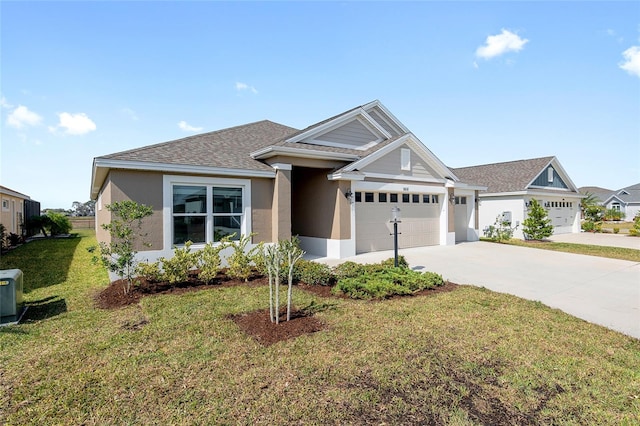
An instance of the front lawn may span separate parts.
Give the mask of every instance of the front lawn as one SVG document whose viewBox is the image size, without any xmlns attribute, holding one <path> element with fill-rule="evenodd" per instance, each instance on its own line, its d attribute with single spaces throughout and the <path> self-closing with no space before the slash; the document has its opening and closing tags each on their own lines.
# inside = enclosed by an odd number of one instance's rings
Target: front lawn
<svg viewBox="0 0 640 426">
<path fill-rule="evenodd" d="M 318 424 L 637 424 L 640 420 L 640 341 L 533 302 L 471 286 L 460 286 L 454 291 L 376 301 L 366 301 L 320 296 L 294 287 L 295 306 L 320 306 L 314 316 L 325 325 L 324 330 L 264 346 L 241 330 L 232 317 L 268 308 L 267 286 L 235 286 L 141 298 L 140 303 L 114 310 L 96 309 L 93 296 L 108 285 L 107 272 L 91 263 L 87 248 L 95 243 L 93 231 L 82 231 L 77 239 L 35 241 L 2 256 L 1 269 L 20 268 L 25 272 L 25 298 L 30 307 L 24 324 L 0 328 L 0 418 L 3 424 Z"/>
<path fill-rule="evenodd" d="M 626 260 L 636 262 L 640 262 L 640 250 L 628 248 L 570 243 L 546 241 L 531 241 L 516 239 L 510 239 L 501 243 L 520 246 L 571 253 L 588 255 L 615 259 Z"/>
</svg>

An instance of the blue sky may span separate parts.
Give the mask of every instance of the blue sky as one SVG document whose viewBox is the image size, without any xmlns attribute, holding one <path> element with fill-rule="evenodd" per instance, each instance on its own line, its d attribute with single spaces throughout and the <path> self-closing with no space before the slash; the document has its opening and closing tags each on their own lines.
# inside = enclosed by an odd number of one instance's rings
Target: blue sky
<svg viewBox="0 0 640 426">
<path fill-rule="evenodd" d="M 201 2 L 4 2 L 0 3 L 1 184 L 39 200 L 44 208 L 71 208 L 72 201 L 88 201 L 93 157 L 264 119 L 301 128 L 375 99 L 379 100 L 447 165 L 457 167 L 555 155 L 578 187 L 590 185 L 616 189 L 640 182 L 640 2 Z"/>
</svg>

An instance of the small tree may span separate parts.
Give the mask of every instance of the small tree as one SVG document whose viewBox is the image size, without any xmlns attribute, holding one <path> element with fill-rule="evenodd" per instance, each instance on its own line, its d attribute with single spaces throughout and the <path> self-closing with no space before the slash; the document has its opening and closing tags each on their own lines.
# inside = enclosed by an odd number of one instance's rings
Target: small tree
<svg viewBox="0 0 640 426">
<path fill-rule="evenodd" d="M 124 291 L 125 295 L 130 291 L 131 285 L 136 273 L 136 262 L 135 257 L 137 253 L 135 248 L 138 238 L 145 238 L 146 234 L 141 233 L 143 219 L 153 214 L 152 207 L 129 200 L 115 202 L 106 206 L 115 218 L 108 224 L 103 224 L 102 228 L 108 231 L 111 237 L 110 243 L 101 242 L 99 246 L 99 255 L 94 256 L 93 260 L 101 263 L 111 271 L 116 273 L 121 279 L 125 279 Z M 97 247 L 90 247 L 89 251 L 94 252 Z M 143 241 L 142 241 L 142 245 L 151 246 Z"/>
<path fill-rule="evenodd" d="M 487 227 L 484 231 L 485 237 L 498 242 L 506 241 L 512 238 L 514 230 L 518 227 L 511 227 L 511 222 L 505 219 L 503 215 L 498 215 L 494 224 Z"/>
<path fill-rule="evenodd" d="M 288 275 L 287 311 L 287 321 L 289 321 L 291 316 L 292 289 L 295 264 L 302 258 L 305 253 L 299 246 L 299 241 L 296 236 L 289 240 L 284 240 L 279 243 L 280 249 L 283 253 L 283 257 L 287 259 Z"/>
<path fill-rule="evenodd" d="M 633 236 L 640 236 L 640 212 L 635 215 L 634 220 L 633 227 L 629 230 L 629 234 Z"/>
<path fill-rule="evenodd" d="M 279 296 L 280 274 L 282 266 L 282 252 L 277 243 L 272 245 L 264 245 L 260 246 L 260 254 L 262 258 L 262 262 L 267 272 L 269 280 L 269 314 L 271 322 L 279 323 Z"/>
<path fill-rule="evenodd" d="M 553 226 L 547 212 L 536 199 L 531 199 L 527 217 L 523 222 L 523 232 L 526 239 L 541 240 L 552 235 L 553 233 Z"/>
</svg>

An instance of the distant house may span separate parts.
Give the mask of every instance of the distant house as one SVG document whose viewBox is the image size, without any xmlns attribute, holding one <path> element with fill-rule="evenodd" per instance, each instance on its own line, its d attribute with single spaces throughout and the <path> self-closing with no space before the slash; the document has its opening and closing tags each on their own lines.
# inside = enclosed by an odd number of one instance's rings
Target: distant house
<svg viewBox="0 0 640 426">
<path fill-rule="evenodd" d="M 335 258 L 344 258 L 359 253 L 393 249 L 390 220 L 392 207 L 400 207 L 401 217 L 399 244 L 401 248 L 434 245 L 454 244 L 456 240 L 478 240 L 478 230 L 476 201 L 481 186 L 462 182 L 412 133 L 378 101 L 372 101 L 300 130 L 266 120 L 94 158 L 91 187 L 91 199 L 96 200 L 96 228 L 98 240 L 108 242 L 110 236 L 99 226 L 112 220 L 105 206 L 116 201 L 131 200 L 153 206 L 154 213 L 145 224 L 152 246 L 139 254 L 148 259 L 171 255 L 172 248 L 191 240 L 197 248 L 231 233 L 247 235 L 254 234 L 252 243 L 271 242 L 298 236 L 304 249 L 311 254 Z"/>
<path fill-rule="evenodd" d="M 0 185 L 1 208 L 0 215 L 0 221 L 5 227 L 7 233 L 12 233 L 22 235 L 26 232 L 24 225 L 27 219 L 34 216 L 40 215 L 40 204 L 36 201 L 32 200 L 29 196 Z"/>
<path fill-rule="evenodd" d="M 608 209 L 611 209 L 621 211 L 625 214 L 625 221 L 632 221 L 636 215 L 640 213 L 640 183 L 615 191 L 612 191 L 607 198 L 605 198 L 602 204 Z"/>
<path fill-rule="evenodd" d="M 555 156 L 451 169 L 462 182 L 471 182 L 488 188 L 479 192 L 479 228 L 483 230 L 495 223 L 498 217 L 508 220 L 517 228 L 514 233 L 514 237 L 523 239 L 522 222 L 527 218 L 529 201 L 535 198 L 544 206 L 553 225 L 555 234 L 580 232 L 580 201 L 583 197 L 578 191 L 574 184 Z"/>
<path fill-rule="evenodd" d="M 584 195 L 592 194 L 595 198 L 599 205 L 603 205 L 603 202 L 610 197 L 610 196 L 614 191 L 610 189 L 603 188 L 595 186 L 586 186 L 578 188 L 579 192 Z"/>
</svg>

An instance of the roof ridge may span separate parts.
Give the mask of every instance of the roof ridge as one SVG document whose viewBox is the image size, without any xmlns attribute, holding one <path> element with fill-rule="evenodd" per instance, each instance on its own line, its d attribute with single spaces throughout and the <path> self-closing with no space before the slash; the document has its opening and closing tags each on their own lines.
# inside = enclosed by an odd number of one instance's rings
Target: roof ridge
<svg viewBox="0 0 640 426">
<path fill-rule="evenodd" d="M 522 162 L 531 162 L 539 160 L 550 160 L 556 157 L 554 156 L 546 156 L 544 157 L 540 157 L 528 159 L 524 159 L 507 161 L 491 163 L 476 165 L 472 166 L 454 167 L 450 167 L 448 168 L 457 169 L 474 168 L 478 167 L 498 165 L 499 165 Z"/>
</svg>

